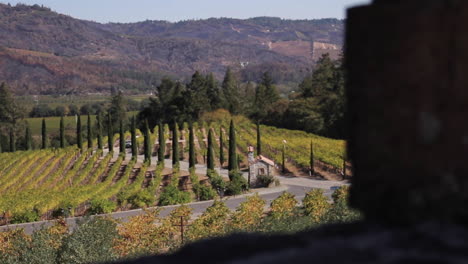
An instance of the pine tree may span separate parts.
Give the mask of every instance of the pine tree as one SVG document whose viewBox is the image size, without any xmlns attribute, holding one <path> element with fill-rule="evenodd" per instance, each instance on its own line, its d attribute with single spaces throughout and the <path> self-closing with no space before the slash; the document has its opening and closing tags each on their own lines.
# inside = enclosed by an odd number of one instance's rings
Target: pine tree
<svg viewBox="0 0 468 264">
<path fill-rule="evenodd" d="M 207 92 L 207 96 L 211 110 L 215 110 L 221 107 L 220 93 L 219 89 L 218 84 L 212 72 L 206 78 Z"/>
<path fill-rule="evenodd" d="M 119 126 L 119 135 L 120 151 L 121 155 L 122 153 L 125 154 L 125 138 L 123 125 L 123 121 L 121 120 L 120 119 Z"/>
<path fill-rule="evenodd" d="M 79 149 L 83 150 L 82 134 L 81 131 L 81 117 L 79 114 L 78 117 L 76 129 L 77 145 Z"/>
<path fill-rule="evenodd" d="M 32 150 L 32 139 L 29 123 L 26 123 L 25 141 L 25 146 L 26 150 Z"/>
<path fill-rule="evenodd" d="M 87 136 L 88 144 L 88 148 L 91 149 L 93 148 L 93 141 L 92 128 L 92 124 L 90 114 L 88 114 L 87 123 Z"/>
<path fill-rule="evenodd" d="M 313 146 L 313 142 L 311 139 L 310 148 L 310 166 L 311 174 L 313 175 L 315 174 L 314 161 L 314 153 Z"/>
<path fill-rule="evenodd" d="M 145 162 L 151 163 L 151 158 L 150 137 L 148 122 L 149 121 L 145 120 L 144 137 L 144 152 Z"/>
<path fill-rule="evenodd" d="M 42 124 L 42 149 L 46 149 L 47 147 L 47 135 L 46 122 L 44 118 L 43 117 Z"/>
<path fill-rule="evenodd" d="M 99 112 L 97 116 L 97 122 L 98 144 L 98 148 L 101 150 L 103 150 L 103 140 L 102 123 L 102 116 L 100 112 Z"/>
<path fill-rule="evenodd" d="M 214 158 L 213 143 L 213 139 L 212 130 L 210 127 L 208 134 L 208 141 L 207 158 L 207 169 L 210 170 L 214 170 Z"/>
<path fill-rule="evenodd" d="M 13 128 L 10 128 L 9 134 L 10 136 L 10 152 L 16 152 L 16 143 L 15 134 Z"/>
<path fill-rule="evenodd" d="M 235 128 L 233 120 L 231 120 L 229 134 L 229 159 L 228 170 L 231 171 L 237 171 L 238 169 L 237 157 L 236 148 L 236 135 Z"/>
<path fill-rule="evenodd" d="M 136 160 L 138 155 L 137 150 L 136 132 L 136 123 L 135 118 L 133 115 L 131 122 L 131 135 L 132 153 L 132 159 Z"/>
<path fill-rule="evenodd" d="M 283 144 L 282 155 L 282 172 L 283 174 L 286 173 L 286 169 L 285 164 L 286 166 L 285 159 L 285 153 L 286 149 L 285 144 Z"/>
<path fill-rule="evenodd" d="M 190 122 L 189 133 L 189 168 L 195 168 L 196 160 L 195 154 L 194 137 L 194 131 L 192 122 Z"/>
<path fill-rule="evenodd" d="M 257 127 L 257 154 L 258 156 L 262 154 L 261 136 L 260 128 L 260 125 L 257 121 L 256 129 Z"/>
<path fill-rule="evenodd" d="M 223 131 L 221 127 L 220 129 L 219 143 L 220 145 L 220 154 L 219 158 L 220 160 L 220 164 L 221 168 L 222 168 L 225 161 L 224 152 L 224 140 Z"/>
<path fill-rule="evenodd" d="M 178 127 L 177 122 L 174 122 L 173 130 L 172 147 L 172 164 L 174 165 L 178 165 L 179 163 L 179 152 Z"/>
<path fill-rule="evenodd" d="M 114 140 L 112 124 L 111 114 L 109 111 L 108 116 L 108 146 L 109 152 L 113 152 L 113 144 Z"/>
<path fill-rule="evenodd" d="M 159 137 L 158 142 L 159 140 L 158 158 L 158 163 L 160 164 L 164 164 L 165 156 L 165 150 L 166 142 L 164 132 L 164 125 L 160 122 L 158 126 L 159 130 Z"/>
<path fill-rule="evenodd" d="M 60 130 L 59 128 L 60 132 L 59 131 L 60 135 L 60 148 L 64 148 L 65 146 L 65 137 L 64 132 L 65 134 L 64 129 L 65 129 L 64 126 L 64 118 L 65 117 L 61 116 L 60 123 Z"/>
<path fill-rule="evenodd" d="M 222 89 L 224 97 L 226 107 L 231 113 L 236 114 L 240 112 L 240 98 L 237 85 L 237 82 L 235 78 L 230 69 L 231 68 L 228 68 L 225 75 L 222 85 Z"/>
</svg>

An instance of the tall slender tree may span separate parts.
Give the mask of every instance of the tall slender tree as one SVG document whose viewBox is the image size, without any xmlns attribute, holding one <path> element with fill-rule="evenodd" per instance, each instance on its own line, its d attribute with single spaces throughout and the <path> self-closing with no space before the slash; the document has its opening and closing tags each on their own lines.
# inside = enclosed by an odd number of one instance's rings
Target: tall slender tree
<svg viewBox="0 0 468 264">
<path fill-rule="evenodd" d="M 219 138 L 220 152 L 219 156 L 220 162 L 220 164 L 221 168 L 222 168 L 225 161 L 224 152 L 224 140 L 223 131 L 221 127 L 219 132 L 220 134 Z"/>
<path fill-rule="evenodd" d="M 284 143 L 283 142 L 282 157 L 282 172 L 283 174 L 286 173 L 286 169 L 285 156 L 286 147 Z"/>
<path fill-rule="evenodd" d="M 9 134 L 10 140 L 10 152 L 16 152 L 16 144 L 15 133 L 13 128 L 10 128 Z"/>
<path fill-rule="evenodd" d="M 79 149 L 83 150 L 82 134 L 81 129 L 81 117 L 79 114 L 78 116 L 77 122 L 76 129 L 77 145 Z"/>
<path fill-rule="evenodd" d="M 124 121 L 120 120 L 119 125 L 119 141 L 120 149 L 119 149 L 121 154 L 125 154 L 125 136 L 124 131 L 123 122 Z"/>
<path fill-rule="evenodd" d="M 177 122 L 174 121 L 173 129 L 172 146 L 172 164 L 174 165 L 178 165 L 179 163 L 179 144 L 178 131 L 178 127 Z"/>
<path fill-rule="evenodd" d="M 60 121 L 60 148 L 64 148 L 65 147 L 65 143 L 64 126 L 64 118 L 62 114 Z"/>
<path fill-rule="evenodd" d="M 151 157 L 150 136 L 148 122 L 149 121 L 145 120 L 144 137 L 144 152 L 145 162 L 151 163 Z"/>
<path fill-rule="evenodd" d="M 47 131 L 45 118 L 43 118 L 42 123 L 42 149 L 46 149 L 47 147 Z"/>
<path fill-rule="evenodd" d="M 228 167 L 229 171 L 237 171 L 238 169 L 237 157 L 236 148 L 236 135 L 235 128 L 233 120 L 231 120 L 229 134 L 229 162 Z"/>
<path fill-rule="evenodd" d="M 158 163 L 160 164 L 164 164 L 165 156 L 165 144 L 166 146 L 164 131 L 165 130 L 164 127 L 163 123 L 160 122 L 158 126 L 159 130 L 159 134 L 158 132 L 159 137 L 159 141 L 158 158 Z"/>
<path fill-rule="evenodd" d="M 97 115 L 97 130 L 98 148 L 101 150 L 103 150 L 103 140 L 102 123 L 102 116 L 100 112 Z"/>
<path fill-rule="evenodd" d="M 131 135 L 132 153 L 132 159 L 136 160 L 138 155 L 137 150 L 136 132 L 136 125 L 135 116 L 133 116 L 131 122 Z"/>
<path fill-rule="evenodd" d="M 261 136 L 260 125 L 258 121 L 256 125 L 257 131 L 257 155 L 261 155 L 262 153 L 262 151 Z"/>
<path fill-rule="evenodd" d="M 109 152 L 113 152 L 113 147 L 114 139 L 112 123 L 111 113 L 109 111 L 108 116 L 108 120 L 107 118 L 108 126 L 108 146 Z"/>
<path fill-rule="evenodd" d="M 189 131 L 189 168 L 195 168 L 196 160 L 195 154 L 194 137 L 194 133 L 193 124 L 194 123 L 190 122 Z"/>
<path fill-rule="evenodd" d="M 315 174 L 314 161 L 314 153 L 313 142 L 311 139 L 310 148 L 310 167 L 311 175 Z"/>
<path fill-rule="evenodd" d="M 91 149 L 93 148 L 93 140 L 92 127 L 92 123 L 90 114 L 88 114 L 87 121 L 87 136 L 88 144 L 88 148 Z"/>
<path fill-rule="evenodd" d="M 26 150 L 31 150 L 32 148 L 32 139 L 30 127 L 29 123 L 26 124 L 25 141 L 25 146 Z"/>
<path fill-rule="evenodd" d="M 214 156 L 213 143 L 213 139 L 212 130 L 210 127 L 208 134 L 208 140 L 207 159 L 207 169 L 210 170 L 214 170 Z"/>
</svg>

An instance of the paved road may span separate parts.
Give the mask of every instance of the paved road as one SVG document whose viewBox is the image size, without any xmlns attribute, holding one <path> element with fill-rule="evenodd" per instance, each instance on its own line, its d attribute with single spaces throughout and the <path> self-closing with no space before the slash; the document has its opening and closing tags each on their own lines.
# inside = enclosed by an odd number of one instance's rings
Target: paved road
<svg viewBox="0 0 468 264">
<path fill-rule="evenodd" d="M 266 201 L 268 205 L 276 198 L 285 191 L 289 192 L 295 195 L 299 203 L 308 191 L 314 188 L 323 189 L 326 196 L 331 197 L 332 192 L 331 187 L 347 184 L 346 182 L 319 180 L 305 178 L 293 177 L 277 176 L 280 180 L 281 186 L 269 189 L 265 188 L 252 190 L 250 193 L 234 197 L 229 197 L 223 199 L 228 207 L 233 211 L 241 202 L 245 201 L 247 196 L 257 193 Z M 22 228 L 29 234 L 38 229 L 44 226 L 49 226 L 53 224 L 53 221 L 41 221 L 39 222 L 29 223 L 5 226 L 0 227 L 0 231 L 12 229 Z M 139 209 L 113 213 L 107 215 L 116 219 L 120 219 L 125 222 L 131 217 L 137 215 L 142 214 L 144 210 Z M 203 202 L 196 202 L 188 204 L 193 210 L 194 217 L 201 214 L 213 203 L 213 201 L 205 201 Z M 167 216 L 176 206 L 168 206 L 164 207 L 158 207 L 161 209 L 160 216 Z M 81 217 L 65 219 L 72 229 L 76 224 L 76 221 L 82 219 Z M 202 174 L 206 174 L 206 168 L 202 165 L 196 165 L 196 172 Z M 188 170 L 188 162 L 180 162 L 181 170 Z M 228 171 L 217 169 L 220 174 L 224 177 L 228 177 Z M 171 168 L 172 166 L 171 160 L 165 160 L 166 167 Z M 156 164 L 157 160 L 154 156 L 152 159 L 153 164 Z M 141 161 L 145 158 L 139 155 L 138 160 Z M 117 158 L 118 152 L 118 148 L 115 152 Z M 128 153 L 127 158 L 132 157 Z"/>
</svg>

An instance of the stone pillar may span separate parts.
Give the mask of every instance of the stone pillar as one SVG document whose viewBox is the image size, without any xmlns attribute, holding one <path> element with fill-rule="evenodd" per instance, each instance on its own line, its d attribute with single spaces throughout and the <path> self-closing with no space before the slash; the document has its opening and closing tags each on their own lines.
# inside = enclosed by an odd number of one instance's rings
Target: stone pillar
<svg viewBox="0 0 468 264">
<path fill-rule="evenodd" d="M 348 11 L 345 58 L 348 75 L 347 87 L 350 139 L 348 149 L 354 169 L 350 199 L 351 206 L 361 210 L 367 219 L 390 224 L 409 224 L 429 220 L 468 223 L 468 1 L 429 1 L 414 1 L 409 3 L 377 4 L 353 8 Z"/>
</svg>

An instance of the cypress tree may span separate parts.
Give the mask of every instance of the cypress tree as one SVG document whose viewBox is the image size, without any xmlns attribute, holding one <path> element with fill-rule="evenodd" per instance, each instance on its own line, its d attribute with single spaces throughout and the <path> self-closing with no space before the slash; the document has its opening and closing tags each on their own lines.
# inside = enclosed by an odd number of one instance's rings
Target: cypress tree
<svg viewBox="0 0 468 264">
<path fill-rule="evenodd" d="M 220 164 L 221 168 L 222 168 L 225 161 L 224 152 L 224 145 L 223 132 L 221 127 L 220 129 L 219 143 L 220 145 L 220 154 L 219 158 L 220 160 Z"/>
<path fill-rule="evenodd" d="M 282 157 L 282 172 L 283 174 L 286 173 L 285 162 L 285 144 L 283 144 Z"/>
<path fill-rule="evenodd" d="M 194 138 L 194 134 L 193 125 L 194 124 L 190 123 L 189 132 L 189 168 L 195 168 L 196 160 L 195 153 Z"/>
<path fill-rule="evenodd" d="M 214 158 L 213 143 L 213 139 L 212 130 L 210 127 L 208 135 L 208 141 L 207 158 L 207 169 L 210 170 L 214 170 Z"/>
<path fill-rule="evenodd" d="M 178 165 L 179 163 L 179 152 L 178 127 L 177 122 L 174 121 L 173 131 L 172 146 L 173 147 L 172 152 L 172 164 L 174 165 Z"/>
<path fill-rule="evenodd" d="M 145 120 L 144 138 L 144 152 L 145 162 L 151 163 L 151 159 L 150 136 L 149 131 L 148 122 L 149 121 Z"/>
<path fill-rule="evenodd" d="M 132 159 L 137 159 L 137 154 L 138 156 L 137 149 L 136 132 L 136 123 L 134 115 L 132 118 L 131 125 L 131 135 L 132 153 Z"/>
<path fill-rule="evenodd" d="M 101 113 L 98 113 L 97 118 L 97 122 L 98 144 L 98 148 L 101 150 L 103 150 L 103 146 L 102 127 L 102 117 Z"/>
<path fill-rule="evenodd" d="M 120 119 L 119 128 L 119 137 L 120 149 L 120 153 L 126 154 L 125 153 L 125 138 L 123 125 L 123 121 L 121 120 Z"/>
<path fill-rule="evenodd" d="M 32 140 L 30 128 L 29 123 L 27 123 L 25 135 L 25 144 L 26 150 L 31 150 L 32 148 Z"/>
<path fill-rule="evenodd" d="M 315 175 L 314 160 L 314 153 L 313 146 L 313 142 L 311 139 L 310 148 L 310 168 L 312 176 L 314 173 Z"/>
<path fill-rule="evenodd" d="M 88 114 L 87 123 L 87 134 L 88 144 L 88 148 L 92 149 L 93 147 L 93 141 L 92 128 L 92 124 L 90 114 Z"/>
<path fill-rule="evenodd" d="M 16 152 L 16 145 L 15 134 L 13 130 L 13 128 L 10 128 L 9 134 L 10 138 L 10 152 Z"/>
<path fill-rule="evenodd" d="M 65 117 L 61 116 L 60 123 L 60 148 L 64 148 L 65 147 L 65 143 L 64 128 L 64 118 Z"/>
<path fill-rule="evenodd" d="M 164 125 L 160 122 L 158 126 L 159 130 L 159 144 L 158 157 L 158 161 L 160 164 L 164 164 L 165 154 L 165 142 L 164 129 Z"/>
<path fill-rule="evenodd" d="M 257 131 L 257 155 L 261 155 L 262 153 L 261 138 L 260 129 L 260 125 L 257 121 L 257 127 L 256 125 Z"/>
<path fill-rule="evenodd" d="M 42 149 L 46 149 L 47 147 L 47 132 L 45 119 L 43 117 L 42 124 Z"/>
<path fill-rule="evenodd" d="M 229 134 L 229 159 L 228 170 L 231 171 L 237 171 L 238 169 L 237 157 L 236 148 L 236 137 L 235 128 L 233 120 L 231 120 Z"/>
<path fill-rule="evenodd" d="M 112 121 L 110 111 L 108 114 L 108 146 L 109 152 L 113 152 L 113 146 L 114 138 L 113 134 Z"/>
<path fill-rule="evenodd" d="M 83 150 L 82 134 L 81 131 L 81 117 L 79 114 L 78 117 L 76 131 L 77 141 L 77 145 L 79 149 Z"/>
</svg>

